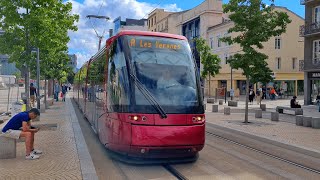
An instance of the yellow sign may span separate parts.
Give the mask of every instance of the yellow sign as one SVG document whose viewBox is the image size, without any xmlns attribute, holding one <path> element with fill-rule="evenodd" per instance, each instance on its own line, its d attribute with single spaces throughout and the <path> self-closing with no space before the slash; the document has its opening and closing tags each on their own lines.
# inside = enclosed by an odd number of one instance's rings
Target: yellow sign
<svg viewBox="0 0 320 180">
<path fill-rule="evenodd" d="M 180 44 L 168 43 L 164 43 L 160 41 L 154 41 L 142 40 L 138 40 L 138 41 L 134 38 L 133 37 L 130 41 L 130 47 L 135 47 L 146 48 L 150 48 L 167 49 L 175 49 L 173 50 L 181 49 L 181 45 Z"/>
</svg>

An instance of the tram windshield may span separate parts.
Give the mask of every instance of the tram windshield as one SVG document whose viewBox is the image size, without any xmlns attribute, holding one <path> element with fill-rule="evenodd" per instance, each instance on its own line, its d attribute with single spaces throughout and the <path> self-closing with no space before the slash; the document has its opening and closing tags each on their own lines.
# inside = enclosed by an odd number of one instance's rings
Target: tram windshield
<svg viewBox="0 0 320 180">
<path fill-rule="evenodd" d="M 129 51 L 128 58 L 129 56 L 131 67 L 131 72 L 152 95 L 160 106 L 164 109 L 166 113 L 195 113 L 199 112 L 200 103 L 199 100 L 195 69 L 195 64 L 192 58 L 190 48 L 186 40 L 181 40 L 157 37 L 135 36 L 126 36 L 124 41 L 128 43 Z M 135 85 L 132 90 L 134 97 L 136 107 L 148 112 L 148 110 L 153 112 L 154 110 L 145 96 Z"/>
</svg>

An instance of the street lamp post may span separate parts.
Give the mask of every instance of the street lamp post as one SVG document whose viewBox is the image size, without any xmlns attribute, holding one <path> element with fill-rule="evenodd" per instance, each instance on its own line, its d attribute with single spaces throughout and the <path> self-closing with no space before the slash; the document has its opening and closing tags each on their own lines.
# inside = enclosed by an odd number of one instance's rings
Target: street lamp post
<svg viewBox="0 0 320 180">
<path fill-rule="evenodd" d="M 39 48 L 37 48 L 37 108 L 40 109 L 40 67 L 39 52 Z"/>
<path fill-rule="evenodd" d="M 33 52 L 36 52 L 37 53 L 37 57 L 36 61 L 37 67 L 36 67 L 37 69 L 36 74 L 37 78 L 36 76 L 37 82 L 37 100 L 36 98 L 37 102 L 37 109 L 40 109 L 40 57 L 39 57 L 40 55 L 39 48 L 35 48 L 34 47 Z"/>
<path fill-rule="evenodd" d="M 233 100 L 234 93 L 233 86 L 233 69 L 230 63 L 231 74 L 230 72 L 231 76 L 231 84 L 230 88 L 231 86 L 230 93 L 231 100 Z"/>
<path fill-rule="evenodd" d="M 91 24 L 99 40 L 98 50 L 100 50 L 102 41 L 105 31 L 103 31 L 102 35 L 99 35 L 93 23 L 91 21 Z M 90 15 L 85 16 L 89 19 L 93 18 L 98 19 L 105 19 L 107 22 L 110 18 L 107 16 L 91 15 Z"/>
</svg>

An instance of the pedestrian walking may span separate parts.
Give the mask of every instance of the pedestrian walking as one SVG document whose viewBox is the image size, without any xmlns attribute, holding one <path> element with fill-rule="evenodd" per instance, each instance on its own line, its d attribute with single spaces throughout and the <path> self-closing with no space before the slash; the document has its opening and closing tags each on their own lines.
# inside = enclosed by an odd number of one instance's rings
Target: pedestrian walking
<svg viewBox="0 0 320 180">
<path fill-rule="evenodd" d="M 258 105 L 260 105 L 262 100 L 262 88 L 261 87 L 257 89 L 256 96 L 256 100 Z"/>
<path fill-rule="evenodd" d="M 39 158 L 38 154 L 42 154 L 41 150 L 34 149 L 34 135 L 40 130 L 31 126 L 31 120 L 36 118 L 41 115 L 40 114 L 39 110 L 33 107 L 30 111 L 26 112 L 21 112 L 12 117 L 3 128 L 0 132 L 0 136 L 1 136 L 14 139 L 18 139 L 22 137 L 26 138 L 25 139 L 26 153 L 25 159 L 30 160 L 38 159 Z"/>
<path fill-rule="evenodd" d="M 253 100 L 255 96 L 254 90 L 252 89 L 250 89 L 249 92 L 249 101 L 252 105 L 253 104 Z"/>
<path fill-rule="evenodd" d="M 316 101 L 318 106 L 319 106 L 318 112 L 319 111 L 320 113 L 320 95 L 317 95 Z"/>
<path fill-rule="evenodd" d="M 67 86 L 63 84 L 61 88 L 62 96 L 61 94 L 62 100 L 64 103 L 65 101 L 65 97 L 67 90 Z"/>
<path fill-rule="evenodd" d="M 37 92 L 36 88 L 35 88 L 33 83 L 30 83 L 30 105 L 31 107 L 35 107 L 35 102 L 36 98 L 38 95 L 37 96 Z"/>
<path fill-rule="evenodd" d="M 54 96 L 57 102 L 59 100 L 60 86 L 58 83 L 59 82 L 56 82 L 54 88 Z"/>
</svg>

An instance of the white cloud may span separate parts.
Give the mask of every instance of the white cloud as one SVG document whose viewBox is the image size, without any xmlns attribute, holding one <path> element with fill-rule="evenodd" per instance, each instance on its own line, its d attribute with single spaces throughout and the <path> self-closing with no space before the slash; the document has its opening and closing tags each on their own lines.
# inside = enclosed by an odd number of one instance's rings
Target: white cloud
<svg viewBox="0 0 320 180">
<path fill-rule="evenodd" d="M 95 32 L 92 27 L 92 23 L 100 36 L 104 30 L 106 32 L 105 38 L 108 38 L 108 33 L 109 29 L 113 28 L 113 19 L 121 16 L 122 19 L 129 18 L 136 18 L 134 19 L 147 18 L 148 13 L 155 8 L 163 8 L 169 11 L 182 11 L 176 4 L 167 4 L 158 6 L 158 5 L 145 2 L 139 2 L 135 0 L 84 0 L 82 4 L 74 0 L 69 0 L 65 2 L 71 2 L 73 5 L 72 13 L 81 15 L 79 21 L 77 24 L 78 28 L 78 32 L 69 32 L 70 40 L 68 44 L 69 50 L 70 53 L 74 53 L 77 55 L 78 63 L 78 67 L 81 67 L 83 63 L 87 61 L 92 56 L 97 52 L 98 48 L 98 39 Z M 108 22 L 104 20 L 92 19 L 90 20 L 85 17 L 88 15 L 102 15 L 107 16 L 111 18 Z"/>
</svg>

